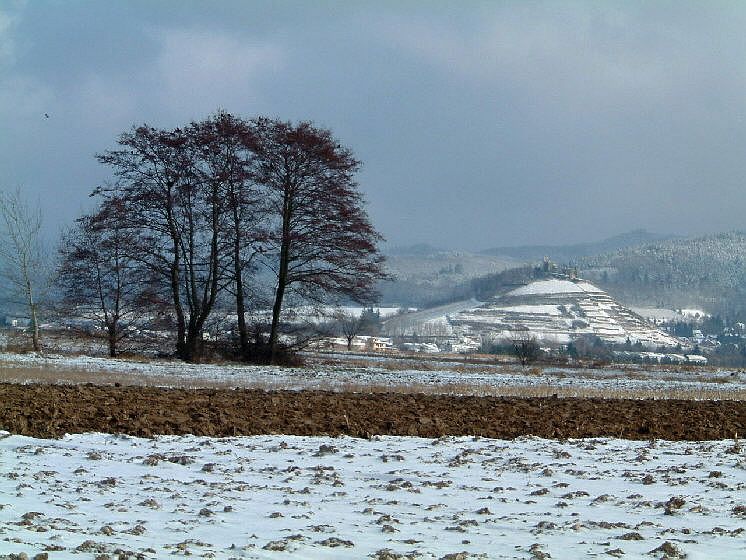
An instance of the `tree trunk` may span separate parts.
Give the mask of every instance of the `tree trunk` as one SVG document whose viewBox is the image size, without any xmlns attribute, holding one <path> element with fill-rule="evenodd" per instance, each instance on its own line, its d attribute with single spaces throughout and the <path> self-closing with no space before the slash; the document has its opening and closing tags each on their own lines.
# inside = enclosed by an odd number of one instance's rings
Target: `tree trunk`
<svg viewBox="0 0 746 560">
<path fill-rule="evenodd" d="M 170 282 L 172 295 L 177 322 L 177 330 L 176 355 L 184 360 L 186 352 L 186 329 L 184 313 L 181 301 L 180 284 L 180 236 L 177 228 L 175 224 L 174 213 L 174 203 L 172 190 L 174 186 L 174 181 L 167 184 L 168 192 L 166 203 L 167 220 L 169 235 L 172 244 L 173 256 L 170 265 Z"/>
<path fill-rule="evenodd" d="M 269 345 L 270 349 L 270 363 L 275 365 L 277 356 L 277 346 L 279 322 L 282 306 L 282 302 L 285 290 L 285 280 L 286 272 L 284 275 L 281 267 L 273 309 L 272 323 L 270 333 Z"/>
<path fill-rule="evenodd" d="M 201 357 L 202 343 L 201 334 L 201 330 L 195 332 L 190 328 L 185 341 L 185 353 L 184 360 L 191 363 L 198 363 Z"/>
<path fill-rule="evenodd" d="M 24 265 L 23 274 L 24 274 L 25 286 L 32 336 L 32 342 L 34 352 L 41 352 L 38 321 L 37 312 L 37 306 L 33 296 L 33 291 L 29 277 L 29 272 Z"/>
<path fill-rule="evenodd" d="M 196 246 L 198 239 L 197 231 L 191 219 L 188 233 L 189 247 L 188 258 L 185 258 L 185 278 L 189 279 L 188 285 L 185 289 L 185 294 L 188 299 L 190 315 L 186 331 L 186 338 L 184 352 L 184 359 L 189 362 L 197 362 L 201 359 L 203 327 L 211 312 L 217 297 L 220 275 L 220 258 L 219 249 L 220 223 L 220 208 L 218 204 L 219 197 L 217 191 L 217 187 L 213 187 L 212 196 L 212 208 L 210 254 L 209 259 L 210 273 L 203 283 L 202 294 L 198 288 L 198 264 L 195 264 Z"/>
<path fill-rule="evenodd" d="M 32 303 L 30 307 L 31 313 L 32 342 L 34 351 L 39 353 L 41 350 L 38 321 L 37 315 L 36 305 Z"/>
<path fill-rule="evenodd" d="M 107 327 L 109 355 L 111 358 L 116 357 L 117 353 L 117 339 L 116 324 L 109 324 Z"/>
<path fill-rule="evenodd" d="M 243 360 L 247 360 L 249 352 L 248 334 L 245 316 L 245 308 L 243 288 L 240 266 L 237 266 L 236 275 L 237 279 L 236 284 L 236 308 L 238 325 L 240 352 Z"/>
<path fill-rule="evenodd" d="M 185 319 L 180 294 L 179 261 L 178 253 L 179 249 L 178 242 L 174 241 L 174 259 L 171 265 L 171 285 L 172 295 L 177 322 L 177 331 L 176 352 L 178 357 L 186 360 L 186 330 Z"/>
<path fill-rule="evenodd" d="M 239 335 L 240 354 L 243 360 L 247 360 L 249 352 L 248 335 L 245 317 L 245 310 L 244 293 L 242 273 L 241 253 L 240 222 L 235 203 L 233 212 L 234 224 L 233 254 L 235 279 L 236 299 L 237 324 Z"/>
<path fill-rule="evenodd" d="M 270 349 L 270 363 L 275 365 L 277 356 L 277 346 L 279 322 L 282 308 L 282 304 L 286 287 L 288 282 L 288 273 L 290 250 L 290 221 L 291 215 L 289 187 L 287 185 L 283 203 L 283 215 L 282 236 L 277 288 L 273 308 L 273 312 L 269 343 Z"/>
</svg>

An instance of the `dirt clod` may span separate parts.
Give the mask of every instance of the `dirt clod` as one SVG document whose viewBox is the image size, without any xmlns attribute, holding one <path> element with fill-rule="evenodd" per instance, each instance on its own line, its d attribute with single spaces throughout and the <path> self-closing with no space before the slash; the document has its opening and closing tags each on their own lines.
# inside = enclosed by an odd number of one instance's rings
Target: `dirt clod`
<svg viewBox="0 0 746 560">
<path fill-rule="evenodd" d="M 687 557 L 687 555 L 671 542 L 667 541 L 658 547 L 650 551 L 648 554 L 655 555 L 660 555 L 661 558 L 666 559 L 682 559 Z"/>
<path fill-rule="evenodd" d="M 335 537 L 330 537 L 317 543 L 321 545 L 332 548 L 341 547 L 345 547 L 349 548 L 354 546 L 354 543 L 351 541 L 342 539 Z"/>
<path fill-rule="evenodd" d="M 686 502 L 683 498 L 676 496 L 670 498 L 664 505 L 664 513 L 667 515 L 673 515 L 676 511 L 680 509 L 684 506 Z"/>
</svg>

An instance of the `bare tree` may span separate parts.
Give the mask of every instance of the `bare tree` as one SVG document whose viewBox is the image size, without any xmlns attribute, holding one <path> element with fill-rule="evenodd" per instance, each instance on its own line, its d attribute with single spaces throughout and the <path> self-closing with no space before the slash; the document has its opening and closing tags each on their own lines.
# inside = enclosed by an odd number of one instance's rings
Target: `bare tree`
<svg viewBox="0 0 746 560">
<path fill-rule="evenodd" d="M 276 362 L 280 319 L 286 294 L 290 289 L 303 297 L 319 300 L 331 294 L 366 302 L 374 297 L 372 286 L 376 280 L 383 277 L 381 256 L 377 247 L 381 237 L 369 222 L 354 177 L 360 165 L 349 150 L 341 146 L 327 130 L 320 129 L 307 122 L 297 124 L 263 118 L 254 120 L 258 142 L 256 181 L 265 189 L 273 219 L 268 245 L 273 259 L 266 260 L 277 277 L 269 339 L 270 361 Z"/>
<path fill-rule="evenodd" d="M 184 232 L 185 217 L 182 210 L 193 182 L 186 146 L 187 139 L 181 130 L 165 131 L 142 125 L 122 134 L 118 140 L 119 148 L 107 151 L 97 156 L 100 162 L 111 167 L 117 180 L 113 187 L 100 187 L 93 192 L 104 198 L 104 204 L 113 197 L 120 197 L 124 206 L 123 212 L 128 222 L 127 226 L 137 232 L 136 244 L 131 249 L 133 256 L 155 274 L 160 276 L 167 287 L 176 321 L 176 352 L 180 357 L 187 358 L 186 332 L 186 313 L 183 300 L 184 268 L 183 264 Z"/>
<path fill-rule="evenodd" d="M 522 366 L 532 363 L 538 359 L 541 353 L 539 345 L 535 337 L 531 335 L 529 329 L 516 329 L 511 338 L 513 353 L 520 362 Z"/>
<path fill-rule="evenodd" d="M 161 131 L 144 125 L 119 136 L 119 149 L 107 151 L 98 156 L 99 161 L 111 167 L 118 179 L 114 188 L 100 188 L 94 191 L 106 200 L 116 196 L 121 199 L 123 212 L 129 222 L 128 226 L 139 233 L 131 253 L 168 285 L 177 329 L 177 355 L 188 361 L 199 361 L 204 326 L 227 279 L 228 259 L 226 248 L 226 208 L 221 177 L 215 175 L 216 170 L 211 159 L 214 140 L 208 123 L 193 123 L 187 127 Z"/>
<path fill-rule="evenodd" d="M 158 277 L 170 300 L 176 323 L 177 355 L 189 361 L 199 360 L 203 328 L 223 291 L 233 295 L 238 319 L 239 342 L 243 356 L 249 359 L 250 335 L 245 316 L 248 296 L 254 292 L 247 281 L 259 260 L 276 274 L 269 341 L 252 359 L 276 359 L 281 312 L 287 296 L 293 295 L 319 302 L 332 295 L 363 302 L 373 298 L 372 284 L 384 275 L 377 243 L 382 239 L 369 222 L 354 177 L 360 163 L 327 132 L 304 122 L 299 125 L 263 118 L 247 122 L 226 112 L 172 131 L 143 126 L 120 135 L 119 146 L 98 156 L 100 162 L 113 168 L 116 184 L 95 190 L 106 201 L 119 196 L 127 228 L 135 232 L 130 253 Z"/>
<path fill-rule="evenodd" d="M 225 288 L 234 296 L 237 319 L 240 352 L 244 359 L 250 359 L 250 332 L 246 321 L 247 299 L 252 291 L 247 278 L 254 270 L 267 235 L 265 226 L 266 206 L 261 192 L 254 182 L 254 157 L 257 147 L 257 140 L 251 125 L 239 117 L 221 111 L 214 116 L 194 126 L 195 132 L 199 137 L 200 159 L 208 181 L 216 185 L 215 193 L 224 201 L 226 214 L 224 248 L 231 257 L 225 260 L 230 264 L 226 274 L 229 280 Z"/>
<path fill-rule="evenodd" d="M 10 286 L 14 304 L 22 306 L 28 315 L 34 352 L 41 351 L 39 320 L 39 302 L 49 285 L 49 263 L 41 236 L 42 214 L 40 206 L 29 205 L 19 189 L 9 193 L 0 193 L 0 267 L 0 273 Z"/>
<path fill-rule="evenodd" d="M 339 329 L 347 341 L 347 350 L 351 351 L 353 342 L 355 338 L 360 332 L 363 326 L 362 317 L 348 311 L 340 310 L 335 315 L 335 321 Z"/>
<path fill-rule="evenodd" d="M 59 249 L 61 260 L 57 276 L 63 299 L 62 304 L 78 317 L 91 321 L 103 327 L 108 344 L 109 355 L 114 358 L 118 352 L 118 345 L 130 332 L 130 328 L 142 323 L 152 309 L 156 298 L 153 283 L 148 281 L 149 271 L 131 255 L 131 247 L 136 245 L 135 232 L 128 228 L 121 200 L 114 198 L 107 201 L 97 213 L 80 218 L 73 229 L 63 236 Z"/>
</svg>

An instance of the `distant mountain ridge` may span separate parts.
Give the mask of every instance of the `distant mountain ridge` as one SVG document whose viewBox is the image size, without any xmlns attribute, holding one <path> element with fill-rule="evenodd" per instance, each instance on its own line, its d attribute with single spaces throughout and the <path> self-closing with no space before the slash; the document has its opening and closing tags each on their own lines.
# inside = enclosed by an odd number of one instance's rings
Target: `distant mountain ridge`
<svg viewBox="0 0 746 560">
<path fill-rule="evenodd" d="M 393 246 L 384 250 L 384 253 L 388 256 L 409 256 L 428 257 L 451 252 L 426 243 L 420 243 L 406 246 Z"/>
<path fill-rule="evenodd" d="M 674 235 L 653 233 L 643 229 L 638 229 L 607 238 L 600 241 L 561 245 L 531 245 L 507 247 L 498 247 L 480 251 L 481 254 L 497 256 L 504 256 L 519 260 L 530 262 L 539 261 L 548 256 L 553 262 L 566 263 L 580 258 L 613 252 L 624 248 L 680 238 Z"/>
</svg>

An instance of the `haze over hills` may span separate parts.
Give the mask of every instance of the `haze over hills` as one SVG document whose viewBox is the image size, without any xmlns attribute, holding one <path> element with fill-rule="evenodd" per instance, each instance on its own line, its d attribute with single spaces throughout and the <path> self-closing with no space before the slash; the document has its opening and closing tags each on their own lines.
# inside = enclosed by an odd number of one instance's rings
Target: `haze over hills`
<svg viewBox="0 0 746 560">
<path fill-rule="evenodd" d="M 492 249 L 478 254 L 449 252 L 425 245 L 398 250 L 390 258 L 391 268 L 401 275 L 382 292 L 389 297 L 386 302 L 422 307 L 426 307 L 473 298 L 482 301 L 501 291 L 501 287 L 533 280 L 541 276 L 541 271 L 523 264 L 527 262 L 540 263 L 546 255 L 556 264 L 577 266 L 579 276 L 593 282 L 625 305 L 672 308 L 695 307 L 738 320 L 746 319 L 746 232 L 732 232 L 692 238 L 683 238 L 638 230 L 596 242 L 563 246 L 528 246 L 517 248 Z M 512 253 L 512 256 L 497 256 L 500 251 Z M 448 274 L 443 271 L 455 270 L 458 261 L 458 273 Z M 599 250 L 594 254 L 585 254 L 593 249 Z"/>
<path fill-rule="evenodd" d="M 397 256 L 418 256 L 427 257 L 436 256 L 440 254 L 446 254 L 450 251 L 425 243 L 402 246 L 393 246 L 387 249 L 385 252 L 389 258 Z"/>
<path fill-rule="evenodd" d="M 429 307 L 448 300 L 453 301 L 453 288 L 467 284 L 470 280 L 484 275 L 497 273 L 521 265 L 518 261 L 505 257 L 444 250 L 428 245 L 422 244 L 408 247 L 393 248 L 388 251 L 386 265 L 389 272 L 394 276 L 394 280 L 380 283 L 379 288 L 382 295 L 382 302 L 413 307 Z"/>
<path fill-rule="evenodd" d="M 636 230 L 599 241 L 580 244 L 552 246 L 548 245 L 496 248 L 476 252 L 462 251 L 450 251 L 427 244 L 391 247 L 386 250 L 388 268 L 395 280 L 379 284 L 383 303 L 419 307 L 428 307 L 474 297 L 484 297 L 484 286 L 473 286 L 482 277 L 497 275 L 509 269 L 517 268 L 528 262 L 535 263 L 541 262 L 547 255 L 553 262 L 564 263 L 575 261 L 581 257 L 609 252 L 655 240 L 672 239 L 672 235 L 650 233 L 644 230 Z"/>
<path fill-rule="evenodd" d="M 624 248 L 678 238 L 670 234 L 661 234 L 649 232 L 643 229 L 638 229 L 607 238 L 600 241 L 594 241 L 575 244 L 557 245 L 532 245 L 508 247 L 497 247 L 480 251 L 481 254 L 509 257 L 518 260 L 529 262 L 541 261 L 548 256 L 552 261 L 563 263 L 584 257 L 613 252 Z"/>
</svg>

